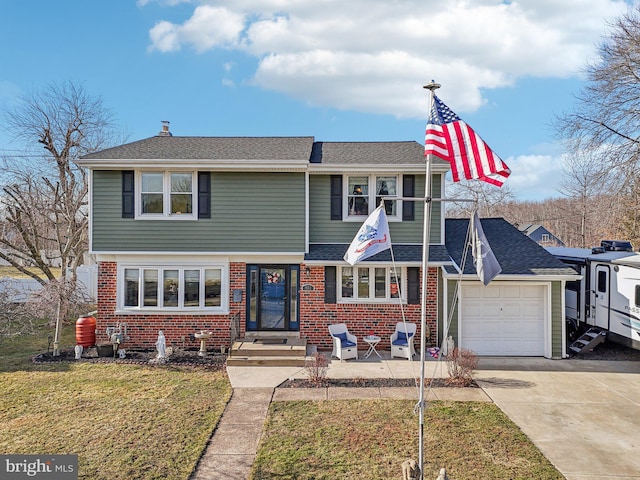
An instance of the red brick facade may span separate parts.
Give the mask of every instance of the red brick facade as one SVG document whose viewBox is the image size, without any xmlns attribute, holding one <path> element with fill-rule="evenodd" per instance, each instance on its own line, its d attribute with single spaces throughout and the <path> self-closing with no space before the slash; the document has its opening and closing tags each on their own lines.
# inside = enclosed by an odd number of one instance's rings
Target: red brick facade
<svg viewBox="0 0 640 480">
<path fill-rule="evenodd" d="M 199 340 L 191 341 L 189 335 L 201 330 L 211 331 L 215 334 L 207 343 L 210 349 L 230 344 L 230 324 L 232 315 L 240 315 L 240 337 L 244 336 L 246 321 L 246 263 L 232 262 L 229 266 L 230 281 L 229 286 L 229 315 L 142 314 L 116 314 L 117 266 L 116 262 L 100 262 L 98 268 L 98 286 L 97 343 L 107 343 L 106 328 L 126 324 L 127 339 L 123 348 L 153 348 L 157 338 L 158 330 L 163 330 L 168 346 L 192 348 L 199 346 Z M 383 338 L 379 348 L 389 349 L 389 337 L 394 331 L 396 322 L 403 320 L 399 304 L 325 304 L 324 299 L 324 267 L 311 265 L 308 272 L 302 264 L 300 286 L 312 286 L 300 290 L 300 336 L 321 350 L 330 350 L 332 346 L 327 328 L 328 324 L 345 322 L 352 333 L 360 338 L 372 332 Z M 426 319 L 429 330 L 428 345 L 435 345 L 437 328 L 437 269 L 430 267 L 428 277 L 427 306 Z M 421 320 L 420 305 L 403 305 L 406 321 L 418 324 L 418 339 Z M 241 302 L 233 302 L 233 290 L 243 290 Z M 365 349 L 367 345 L 362 342 L 361 348 Z"/>
</svg>

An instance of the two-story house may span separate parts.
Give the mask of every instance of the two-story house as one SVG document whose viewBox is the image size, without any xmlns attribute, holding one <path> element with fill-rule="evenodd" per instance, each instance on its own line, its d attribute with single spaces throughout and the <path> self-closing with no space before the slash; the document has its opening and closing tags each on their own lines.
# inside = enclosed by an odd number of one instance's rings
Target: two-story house
<svg viewBox="0 0 640 480">
<path fill-rule="evenodd" d="M 126 323 L 129 347 L 152 347 L 160 329 L 171 344 L 188 344 L 190 335 L 202 330 L 214 332 L 211 345 L 228 345 L 235 321 L 240 335 L 280 332 L 299 336 L 323 349 L 331 349 L 327 325 L 344 321 L 359 338 L 372 331 L 383 338 L 383 349 L 403 311 L 407 321 L 420 325 L 420 300 L 424 201 L 409 202 L 406 198 L 425 196 L 425 163 L 423 146 L 415 142 L 318 142 L 312 137 L 176 137 L 164 131 L 157 136 L 86 155 L 79 163 L 90 170 L 90 248 L 98 263 L 98 332 Z M 428 344 L 435 345 L 446 333 L 455 335 L 456 344 L 472 347 L 481 354 L 564 356 L 561 288 L 571 271 L 512 227 L 517 237 L 501 231 L 500 237 L 535 246 L 523 256 L 517 244 L 503 246 L 506 253 L 494 250 L 498 258 L 507 260 L 502 276 L 484 288 L 468 265 L 461 270 L 466 221 L 444 221 L 441 202 L 431 202 L 426 318 Z M 385 251 L 352 267 L 342 259 L 355 233 L 383 196 L 388 199 L 385 204 L 394 252 Z M 432 198 L 441 197 L 448 163 L 434 159 L 431 178 Z M 544 264 L 543 272 L 534 271 L 537 264 Z M 493 233 L 484 227 L 490 242 Z"/>
</svg>

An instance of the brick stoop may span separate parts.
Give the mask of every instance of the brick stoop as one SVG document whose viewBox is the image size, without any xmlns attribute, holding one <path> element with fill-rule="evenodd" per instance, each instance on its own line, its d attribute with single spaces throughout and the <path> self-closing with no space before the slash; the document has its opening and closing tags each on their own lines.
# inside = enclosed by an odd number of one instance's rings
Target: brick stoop
<svg viewBox="0 0 640 480">
<path fill-rule="evenodd" d="M 227 365 L 232 366 L 297 366 L 304 367 L 307 354 L 307 343 L 306 339 L 287 337 L 259 337 L 249 337 L 236 341 L 232 347 L 227 360 Z"/>
</svg>

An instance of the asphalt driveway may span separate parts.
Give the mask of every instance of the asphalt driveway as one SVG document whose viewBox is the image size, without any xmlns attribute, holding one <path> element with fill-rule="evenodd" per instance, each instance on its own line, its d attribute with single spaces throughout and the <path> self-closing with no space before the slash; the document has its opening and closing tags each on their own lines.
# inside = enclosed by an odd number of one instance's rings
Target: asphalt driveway
<svg viewBox="0 0 640 480">
<path fill-rule="evenodd" d="M 522 430 L 568 480 L 593 480 L 597 479 L 640 480 L 640 361 L 590 361 L 586 360 L 504 359 L 483 357 L 474 377 L 485 392 Z"/>
</svg>

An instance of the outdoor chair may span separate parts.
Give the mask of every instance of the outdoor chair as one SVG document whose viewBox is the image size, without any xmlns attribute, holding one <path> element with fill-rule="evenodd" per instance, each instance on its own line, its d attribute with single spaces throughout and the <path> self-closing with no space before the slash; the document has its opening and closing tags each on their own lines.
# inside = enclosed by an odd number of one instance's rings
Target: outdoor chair
<svg viewBox="0 0 640 480">
<path fill-rule="evenodd" d="M 396 357 L 401 357 L 411 359 L 416 354 L 414 346 L 414 340 L 417 328 L 415 323 L 398 322 L 396 325 L 395 332 L 390 336 L 391 350 L 391 358 Z"/>
<path fill-rule="evenodd" d="M 333 350 L 331 356 L 336 357 L 342 360 L 353 358 L 358 359 L 357 346 L 357 337 L 349 333 L 346 324 L 343 323 L 339 324 L 328 325 L 328 329 L 333 341 Z"/>
</svg>

